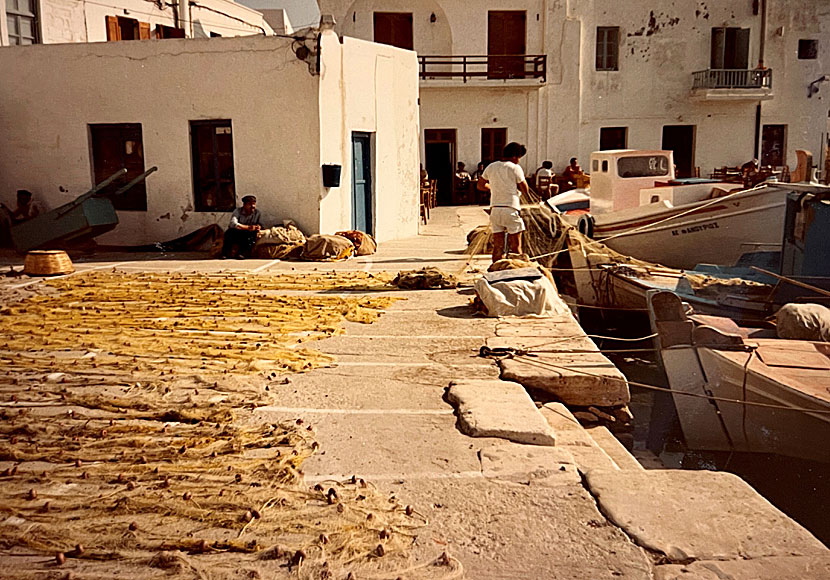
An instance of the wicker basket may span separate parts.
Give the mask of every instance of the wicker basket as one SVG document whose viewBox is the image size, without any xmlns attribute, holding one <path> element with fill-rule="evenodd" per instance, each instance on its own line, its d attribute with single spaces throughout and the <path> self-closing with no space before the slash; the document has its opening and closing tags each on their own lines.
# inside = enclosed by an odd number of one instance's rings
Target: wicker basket
<svg viewBox="0 0 830 580">
<path fill-rule="evenodd" d="M 40 251 L 32 251 L 27 254 L 24 261 L 24 273 L 31 276 L 51 276 L 68 274 L 74 272 L 74 268 L 72 263 L 66 252 L 61 250 L 42 250 Z"/>
</svg>

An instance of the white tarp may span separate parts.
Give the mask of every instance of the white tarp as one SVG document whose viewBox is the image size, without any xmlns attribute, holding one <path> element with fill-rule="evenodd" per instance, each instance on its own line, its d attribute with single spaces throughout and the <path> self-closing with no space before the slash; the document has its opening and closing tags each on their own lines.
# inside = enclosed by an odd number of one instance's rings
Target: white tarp
<svg viewBox="0 0 830 580">
<path fill-rule="evenodd" d="M 488 315 L 492 317 L 513 316 L 547 316 L 570 313 L 568 306 L 558 294 L 556 288 L 545 275 L 532 280 L 524 279 L 490 282 L 483 277 L 475 281 L 474 287 L 480 299 L 487 309 Z"/>
</svg>

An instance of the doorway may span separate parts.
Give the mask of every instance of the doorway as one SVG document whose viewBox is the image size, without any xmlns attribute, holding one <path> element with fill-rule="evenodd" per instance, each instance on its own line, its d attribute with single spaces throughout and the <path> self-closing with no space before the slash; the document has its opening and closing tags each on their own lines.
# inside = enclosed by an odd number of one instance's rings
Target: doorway
<svg viewBox="0 0 830 580">
<path fill-rule="evenodd" d="M 437 180 L 437 205 L 451 205 L 453 197 L 453 181 L 456 158 L 456 129 L 426 129 L 425 134 L 425 156 L 426 168 L 429 178 Z"/>
<path fill-rule="evenodd" d="M 764 125 L 762 132 L 761 159 L 761 166 L 767 166 L 780 167 L 786 165 L 786 141 L 787 125 Z"/>
<path fill-rule="evenodd" d="M 375 235 L 373 215 L 371 134 L 355 132 L 352 135 L 352 229 L 362 231 L 371 235 Z"/>
<path fill-rule="evenodd" d="M 526 11 L 488 11 L 488 79 L 524 78 L 525 74 L 524 56 L 526 51 Z"/>
<path fill-rule="evenodd" d="M 681 178 L 695 177 L 695 141 L 696 127 L 693 125 L 668 125 L 663 127 L 662 138 L 662 149 L 673 151 L 674 162 L 676 166 L 676 177 Z"/>
</svg>

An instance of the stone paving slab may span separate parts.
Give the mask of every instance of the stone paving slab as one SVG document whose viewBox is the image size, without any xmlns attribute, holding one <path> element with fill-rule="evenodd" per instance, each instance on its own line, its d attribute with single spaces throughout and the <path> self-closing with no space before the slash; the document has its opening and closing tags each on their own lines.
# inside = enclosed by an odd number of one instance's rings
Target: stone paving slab
<svg viewBox="0 0 830 580">
<path fill-rule="evenodd" d="M 484 477 L 489 479 L 509 481 L 526 485 L 579 485 L 581 480 L 572 455 L 567 451 L 558 447 L 544 447 L 501 442 L 482 448 L 479 453 Z"/>
<path fill-rule="evenodd" d="M 618 470 L 619 466 L 614 461 L 596 442 L 581 425 L 578 421 L 562 403 L 547 403 L 539 410 L 557 434 L 557 446 L 567 449 L 571 453 L 580 472 L 584 473 L 592 469 L 605 469 Z"/>
<path fill-rule="evenodd" d="M 564 336 L 581 336 L 585 334 L 573 316 L 569 314 L 562 314 L 541 318 L 501 318 L 496 325 L 496 335 L 500 337 L 518 336 L 523 337 L 550 337 L 554 338 Z"/>
<path fill-rule="evenodd" d="M 636 470 L 643 470 L 645 469 L 634 456 L 626 448 L 610 431 L 606 426 L 594 426 L 585 430 L 589 435 L 614 461 L 618 465 L 620 469 L 625 470 L 631 469 Z"/>
<path fill-rule="evenodd" d="M 667 565 L 655 567 L 655 580 L 789 580 L 830 579 L 830 556 L 811 556 L 768 557 L 746 560 L 711 561 L 698 561 L 685 565 Z"/>
<path fill-rule="evenodd" d="M 380 485 L 382 492 L 393 492 L 403 503 L 413 505 L 430 522 L 425 529 L 419 530 L 415 545 L 415 563 L 429 561 L 444 550 L 464 563 L 464 579 L 477 580 L 652 580 L 650 558 L 615 526 L 609 525 L 599 512 L 593 499 L 581 485 L 535 486 L 478 478 L 480 479 L 405 480 L 398 483 L 390 482 Z"/>
<path fill-rule="evenodd" d="M 461 431 L 473 437 L 498 437 L 521 443 L 551 446 L 555 444 L 555 434 L 539 412 L 531 398 L 520 384 L 497 380 L 458 380 L 451 383 L 447 391 L 447 400 L 457 408 L 458 422 Z"/>
<path fill-rule="evenodd" d="M 725 560 L 796 555 L 828 556 L 828 549 L 806 530 L 781 512 L 735 475 L 722 472 L 673 470 L 629 471 L 591 470 L 585 478 L 589 491 L 596 497 L 601 510 L 614 523 L 619 526 L 639 545 L 662 554 L 674 562 L 690 559 L 705 560 Z"/>
<path fill-rule="evenodd" d="M 499 363 L 504 380 L 517 382 L 528 388 L 548 392 L 567 405 L 582 406 L 617 406 L 626 404 L 631 400 L 627 382 L 623 374 L 603 355 L 599 353 L 567 354 L 541 353 L 535 356 L 523 356 L 502 359 Z"/>
<path fill-rule="evenodd" d="M 530 351 L 537 354 L 544 353 L 565 353 L 573 351 L 589 351 L 593 353 L 600 353 L 599 349 L 591 339 L 584 336 L 552 337 L 529 337 L 523 336 L 509 337 L 493 337 L 486 340 L 487 346 L 493 348 L 516 348 Z"/>
</svg>

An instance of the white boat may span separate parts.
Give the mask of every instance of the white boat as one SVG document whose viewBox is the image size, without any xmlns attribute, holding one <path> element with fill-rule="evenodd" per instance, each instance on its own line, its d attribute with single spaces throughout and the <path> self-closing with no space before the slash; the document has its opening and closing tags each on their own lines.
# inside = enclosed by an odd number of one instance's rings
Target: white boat
<svg viewBox="0 0 830 580">
<path fill-rule="evenodd" d="M 585 234 L 604 243 L 609 247 L 623 254 L 674 268 L 691 269 L 701 263 L 732 265 L 745 253 L 780 247 L 786 204 L 786 196 L 796 188 L 790 183 L 766 183 L 749 190 L 742 190 L 740 184 L 703 180 L 675 181 L 672 151 L 615 150 L 596 152 L 591 155 L 590 213 L 565 215 Z M 815 190 L 830 191 L 826 186 L 808 185 Z"/>
<path fill-rule="evenodd" d="M 687 314 L 679 297 L 670 292 L 653 291 L 648 294 L 649 311 L 652 327 L 656 333 L 661 362 L 670 386 L 687 447 L 695 450 L 766 453 L 830 463 L 830 344 L 764 337 L 764 332 L 749 332 L 728 319 Z"/>
</svg>

